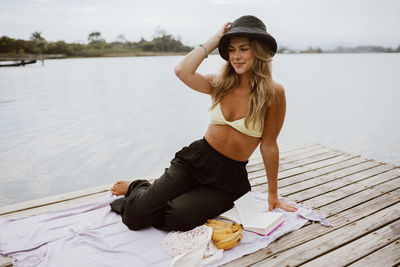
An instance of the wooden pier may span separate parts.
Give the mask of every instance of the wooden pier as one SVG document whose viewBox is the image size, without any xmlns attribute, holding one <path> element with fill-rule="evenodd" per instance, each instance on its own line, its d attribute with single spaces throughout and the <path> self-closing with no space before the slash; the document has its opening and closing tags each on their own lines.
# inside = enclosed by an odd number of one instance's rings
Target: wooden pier
<svg viewBox="0 0 400 267">
<path fill-rule="evenodd" d="M 38 61 L 42 61 L 42 65 L 44 64 L 44 60 L 51 59 L 61 59 L 66 58 L 66 55 L 62 54 L 41 55 L 32 55 L 26 54 L 28 55 L 20 55 L 8 56 L 0 55 L 0 67 L 9 67 L 24 66 L 30 64 L 34 64 Z"/>
<path fill-rule="evenodd" d="M 300 229 L 281 237 L 263 249 L 229 263 L 223 266 L 333 266 L 400 266 L 400 167 L 331 149 L 318 144 L 311 144 L 281 152 L 279 173 L 279 194 L 291 200 L 304 204 L 325 214 L 334 227 L 324 227 L 317 223 L 309 223 Z M 108 195 L 111 184 L 89 189 L 8 206 L 0 208 L 0 217 L 18 217 L 37 214 L 86 202 Z M 262 158 L 255 156 L 249 161 L 248 168 L 250 181 L 254 190 L 264 192 L 268 189 Z M 0 266 L 11 266 L 11 258 L 1 257 Z"/>
</svg>

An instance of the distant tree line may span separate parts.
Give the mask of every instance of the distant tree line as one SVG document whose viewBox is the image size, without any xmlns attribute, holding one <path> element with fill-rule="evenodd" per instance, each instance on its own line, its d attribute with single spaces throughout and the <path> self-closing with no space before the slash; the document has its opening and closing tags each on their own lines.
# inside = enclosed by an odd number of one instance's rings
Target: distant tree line
<svg viewBox="0 0 400 267">
<path fill-rule="evenodd" d="M 157 53 L 177 53 L 190 51 L 192 47 L 186 46 L 177 38 L 161 29 L 152 40 L 148 41 L 142 38 L 139 42 L 131 42 L 127 41 L 124 35 L 120 34 L 115 42 L 107 43 L 102 37 L 100 32 L 93 32 L 88 35 L 88 44 L 76 43 L 68 43 L 64 41 L 48 42 L 42 37 L 41 32 L 35 32 L 31 34 L 30 40 L 15 39 L 4 36 L 0 37 L 0 54 L 7 55 L 22 55 L 27 54 L 40 55 L 63 54 L 69 57 L 77 56 L 78 57 L 85 57 L 117 55 L 126 55 L 133 54 L 135 55 Z"/>
<path fill-rule="evenodd" d="M 314 48 L 310 46 L 306 49 L 301 50 L 293 49 L 283 46 L 278 49 L 278 53 L 288 53 L 286 54 L 295 53 L 399 53 L 400 51 L 400 44 L 396 49 L 390 48 L 392 47 L 370 46 L 366 46 L 346 47 L 339 46 L 338 48 L 324 50 L 318 47 L 314 47 Z"/>
<path fill-rule="evenodd" d="M 88 35 L 88 44 L 76 43 L 68 43 L 64 41 L 50 42 L 46 41 L 40 32 L 35 32 L 31 34 L 30 40 L 15 39 L 4 36 L 0 37 L 0 55 L 8 56 L 39 55 L 50 55 L 61 54 L 70 57 L 87 57 L 110 56 L 139 55 L 148 55 L 164 53 L 184 53 L 189 52 L 193 48 L 182 44 L 181 40 L 166 32 L 165 30 L 159 29 L 156 33 L 152 40 L 147 41 L 143 38 L 137 42 L 131 42 L 126 40 L 124 34 L 118 35 L 117 40 L 113 42 L 107 43 L 102 37 L 100 32 L 93 32 Z M 278 53 L 366 53 L 373 52 L 400 53 L 400 44 L 396 49 L 377 46 L 360 46 L 348 48 L 344 47 L 339 47 L 329 50 L 324 50 L 318 47 L 313 48 L 311 46 L 307 49 L 301 50 L 291 49 L 282 45 L 278 50 Z"/>
</svg>

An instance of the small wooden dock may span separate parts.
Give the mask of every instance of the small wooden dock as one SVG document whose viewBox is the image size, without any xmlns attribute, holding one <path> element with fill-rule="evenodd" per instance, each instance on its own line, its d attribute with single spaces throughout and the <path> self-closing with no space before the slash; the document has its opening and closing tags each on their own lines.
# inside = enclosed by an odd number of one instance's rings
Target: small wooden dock
<svg viewBox="0 0 400 267">
<path fill-rule="evenodd" d="M 44 64 L 44 60 L 51 59 L 61 59 L 66 58 L 66 55 L 62 54 L 39 55 L 33 55 L 27 54 L 25 55 L 20 55 L 8 56 L 0 55 L 0 67 L 9 67 L 24 66 L 30 64 L 34 64 L 38 61 L 42 61 L 42 65 Z"/>
<path fill-rule="evenodd" d="M 325 214 L 334 227 L 324 227 L 317 223 L 309 223 L 300 229 L 284 236 L 273 242 L 268 247 L 229 263 L 224 266 L 369 266 L 400 266 L 400 167 L 331 149 L 318 144 L 312 144 L 281 152 L 279 176 L 279 194 L 291 200 L 304 204 Z M 107 195 L 111 184 L 98 187 L 0 208 L 0 217 L 17 217 L 31 215 L 86 202 Z M 254 190 L 264 192 L 268 189 L 262 158 L 255 156 L 249 162 L 248 167 L 249 177 Z M 0 261 L 0 266 L 11 266 L 11 259 L 2 257 Z"/>
</svg>

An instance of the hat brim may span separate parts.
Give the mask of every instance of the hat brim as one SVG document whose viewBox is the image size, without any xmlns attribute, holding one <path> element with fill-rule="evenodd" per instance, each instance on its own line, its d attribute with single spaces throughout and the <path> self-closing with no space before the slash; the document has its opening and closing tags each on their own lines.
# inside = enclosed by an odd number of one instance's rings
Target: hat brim
<svg viewBox="0 0 400 267">
<path fill-rule="evenodd" d="M 277 49 L 277 43 L 275 39 L 269 34 L 263 31 L 258 31 L 257 29 L 246 27 L 236 27 L 236 28 L 223 35 L 219 42 L 218 47 L 219 53 L 222 58 L 228 61 L 229 60 L 228 51 L 227 51 L 231 37 L 242 37 L 253 38 L 262 41 L 266 45 L 267 45 L 272 54 L 272 56 L 276 53 Z"/>
</svg>

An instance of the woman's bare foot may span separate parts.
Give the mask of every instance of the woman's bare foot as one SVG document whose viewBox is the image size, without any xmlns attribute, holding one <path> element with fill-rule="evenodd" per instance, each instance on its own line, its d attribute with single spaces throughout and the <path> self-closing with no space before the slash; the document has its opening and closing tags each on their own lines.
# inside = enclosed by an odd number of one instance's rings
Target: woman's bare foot
<svg viewBox="0 0 400 267">
<path fill-rule="evenodd" d="M 132 182 L 131 180 L 120 180 L 122 181 L 118 181 L 112 186 L 111 191 L 112 194 L 117 196 L 124 195 L 126 194 L 129 186 Z"/>
</svg>

